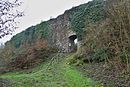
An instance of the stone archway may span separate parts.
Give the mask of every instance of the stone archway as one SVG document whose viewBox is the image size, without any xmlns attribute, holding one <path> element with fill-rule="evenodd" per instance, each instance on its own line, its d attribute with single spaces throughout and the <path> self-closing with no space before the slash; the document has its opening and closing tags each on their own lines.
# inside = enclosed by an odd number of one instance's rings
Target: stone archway
<svg viewBox="0 0 130 87">
<path fill-rule="evenodd" d="M 69 52 L 76 52 L 77 50 L 77 35 L 75 34 L 73 35 L 72 35 L 68 37 L 69 41 L 68 45 L 69 47 Z"/>
</svg>

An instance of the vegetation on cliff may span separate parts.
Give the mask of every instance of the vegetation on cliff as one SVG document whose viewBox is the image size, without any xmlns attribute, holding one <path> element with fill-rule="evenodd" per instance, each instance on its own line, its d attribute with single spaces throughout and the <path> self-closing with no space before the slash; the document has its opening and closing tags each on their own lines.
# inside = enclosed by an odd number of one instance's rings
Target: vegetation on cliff
<svg viewBox="0 0 130 87">
<path fill-rule="evenodd" d="M 65 83 L 62 84 L 63 87 L 67 85 L 69 87 L 76 86 L 81 87 L 79 80 L 75 80 L 80 78 L 83 82 L 87 82 L 87 80 L 83 78 L 79 74 L 79 73 L 69 68 L 65 68 L 65 72 L 61 70 L 62 64 L 67 66 L 71 66 L 76 65 L 80 71 L 84 73 L 83 75 L 94 79 L 99 81 L 106 87 L 110 87 L 114 86 L 116 87 L 120 86 L 125 87 L 130 86 L 129 72 L 130 70 L 130 14 L 129 10 L 130 8 L 130 4 L 129 0 L 94 0 L 87 3 L 73 8 L 69 10 L 65 11 L 64 15 L 61 15 L 54 19 L 50 19 L 49 21 L 41 22 L 40 24 L 31 27 L 26 30 L 15 36 L 8 42 L 6 44 L 5 48 L 1 52 L 1 57 L 6 61 L 7 65 L 11 65 L 11 69 L 16 70 L 22 70 L 29 69 L 43 62 L 47 63 L 46 62 L 50 60 L 54 61 L 52 56 L 55 56 L 59 52 L 59 48 L 54 47 L 53 38 L 55 42 L 55 38 L 51 37 L 55 32 L 57 28 L 62 28 L 69 25 L 67 28 L 72 30 L 76 32 L 78 39 L 81 43 L 81 46 L 75 54 L 69 54 L 73 56 L 64 61 L 66 64 L 63 63 L 63 61 L 57 62 L 61 64 L 57 65 L 61 71 L 58 71 L 58 75 L 60 75 L 58 79 L 61 78 L 61 73 L 63 77 L 67 74 L 70 78 L 63 79 L 61 80 L 69 81 L 69 85 Z M 8 75 L 2 78 L 10 78 L 16 80 L 16 83 L 12 84 L 18 86 L 24 83 L 28 86 L 28 81 L 31 86 L 33 82 L 39 82 L 39 86 L 43 79 L 38 76 L 37 77 L 37 73 L 41 74 L 42 71 L 36 72 L 31 71 L 31 74 L 25 74 L 25 77 L 21 74 L 13 77 L 9 77 Z M 34 81 L 30 79 L 24 80 L 22 78 L 26 78 L 31 76 L 35 76 Z M 82 83 L 83 87 L 87 87 L 86 83 Z M 18 77 L 19 81 L 18 84 L 16 78 Z M 67 24 L 63 24 L 67 21 Z M 54 70 L 57 67 L 53 67 Z M 22 83 L 19 82 L 22 79 Z M 54 80 L 53 77 L 51 80 Z M 38 81 L 36 78 L 38 77 Z M 63 57 L 67 58 L 66 56 Z M 52 64 L 53 62 L 49 63 Z M 48 72 L 54 72 L 53 71 Z M 73 79 L 71 79 L 74 78 L 74 82 Z M 59 76 L 55 77 L 56 78 Z M 92 79 L 90 82 L 91 83 Z M 103 86 L 98 86 L 101 87 Z M 89 83 L 88 84 L 89 87 Z"/>
<path fill-rule="evenodd" d="M 19 54 L 26 54 L 28 49 L 28 48 L 32 48 L 35 47 L 36 44 L 34 43 L 40 43 L 41 40 L 46 41 L 46 44 L 47 42 L 48 46 L 55 47 L 52 45 L 57 44 L 52 42 L 54 40 L 49 40 L 52 39 L 57 39 L 52 37 L 52 36 L 54 32 L 52 31 L 56 31 L 52 25 L 53 25 L 51 21 L 52 20 L 57 20 L 57 18 L 54 19 L 50 19 L 49 21 L 41 22 L 42 23 L 35 25 L 37 26 L 32 26 L 27 29 L 24 31 L 16 35 L 9 41 L 5 44 L 5 48 L 2 53 L 1 56 L 1 58 L 6 59 L 8 63 L 9 62 L 16 59 Z M 95 23 L 104 19 L 104 10 L 103 12 L 104 1 L 101 0 L 97 1 L 95 0 L 90 2 L 73 8 L 67 11 L 65 11 L 65 14 L 64 14 L 58 17 L 63 17 L 66 13 L 67 15 L 68 18 L 69 16 L 69 20 L 66 19 L 66 22 L 67 20 L 69 24 L 69 28 L 73 30 L 77 33 L 78 39 L 81 40 L 84 36 L 85 32 L 85 28 L 89 26 L 87 25 L 90 23 Z M 62 25 L 60 25 L 57 23 L 56 22 L 57 26 L 55 27 L 59 27 Z M 61 19 L 59 20 L 63 21 L 65 20 Z M 8 49 L 8 52 L 4 52 L 7 51 Z M 65 26 L 64 24 L 63 26 Z M 56 47 L 55 49 L 57 49 Z"/>
<path fill-rule="evenodd" d="M 82 65 L 85 63 L 93 63 L 91 64 L 99 63 L 103 63 L 100 69 L 98 67 L 98 70 L 93 70 L 91 74 L 95 71 L 97 76 L 95 76 L 95 78 L 98 77 L 98 71 L 100 71 L 100 76 L 102 75 L 103 78 L 104 76 L 103 74 L 105 73 L 105 78 L 102 79 L 103 82 L 107 83 L 107 86 L 110 87 L 113 85 L 116 87 L 119 86 L 129 86 L 130 84 L 129 76 L 130 66 L 130 24 L 130 16 L 129 11 L 130 7 L 130 2 L 127 0 L 107 0 L 104 7 L 106 15 L 106 19 L 98 23 L 89 23 L 89 27 L 86 28 L 86 34 L 83 40 L 82 45 L 80 49 L 72 60 L 70 60 L 70 63 L 72 63 L 76 65 Z M 87 71 L 87 68 L 85 68 L 86 70 L 84 71 Z M 99 78 L 101 79 L 99 76 L 98 80 Z M 110 72 L 107 71 L 112 71 Z M 113 77 L 114 74 L 114 79 Z M 110 81 L 110 84 L 108 84 L 109 83 Z"/>
</svg>

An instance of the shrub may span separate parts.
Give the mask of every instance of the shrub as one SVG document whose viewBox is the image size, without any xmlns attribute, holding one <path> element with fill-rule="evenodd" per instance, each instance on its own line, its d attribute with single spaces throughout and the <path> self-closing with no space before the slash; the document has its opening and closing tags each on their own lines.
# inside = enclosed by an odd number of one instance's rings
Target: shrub
<svg viewBox="0 0 130 87">
<path fill-rule="evenodd" d="M 12 63 L 8 64 L 15 69 L 26 69 L 36 66 L 36 65 L 41 63 L 42 62 L 46 61 L 51 55 L 52 54 L 55 52 L 55 49 L 50 48 L 48 47 L 49 48 L 44 48 L 38 49 L 32 48 L 28 49 L 28 52 L 26 53 L 22 53 L 17 55 L 15 59 L 10 62 Z"/>
<path fill-rule="evenodd" d="M 35 66 L 40 63 L 45 61 L 53 54 L 59 51 L 55 48 L 50 47 L 45 39 L 41 39 L 37 40 L 31 47 L 29 44 L 25 43 L 18 49 L 19 48 L 15 49 L 15 53 L 14 55 L 10 54 L 11 58 L 12 57 L 10 61 L 8 62 L 8 66 L 10 66 L 10 68 L 15 69 L 27 69 Z"/>
</svg>

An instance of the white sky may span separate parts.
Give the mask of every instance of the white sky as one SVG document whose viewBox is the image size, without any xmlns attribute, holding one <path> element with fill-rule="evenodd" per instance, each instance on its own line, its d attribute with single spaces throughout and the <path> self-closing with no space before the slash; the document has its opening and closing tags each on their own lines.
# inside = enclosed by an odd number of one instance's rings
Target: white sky
<svg viewBox="0 0 130 87">
<path fill-rule="evenodd" d="M 77 6 L 81 4 L 86 3 L 89 1 L 92 1 L 90 0 L 67 0 L 69 1 L 65 0 L 23 0 L 24 2 L 23 7 L 22 5 L 21 9 L 24 10 L 24 14 L 26 15 L 19 20 L 20 22 L 18 26 L 19 26 L 19 27 L 13 35 L 11 36 L 11 35 L 6 36 L 2 39 L 0 39 L 0 43 L 6 42 L 7 41 L 11 39 L 12 36 L 18 33 L 24 30 L 33 25 L 35 25 L 41 22 L 41 21 L 45 21 L 50 19 L 50 17 L 54 18 L 61 14 L 63 14 L 65 10 L 69 9 L 75 6 Z"/>
</svg>

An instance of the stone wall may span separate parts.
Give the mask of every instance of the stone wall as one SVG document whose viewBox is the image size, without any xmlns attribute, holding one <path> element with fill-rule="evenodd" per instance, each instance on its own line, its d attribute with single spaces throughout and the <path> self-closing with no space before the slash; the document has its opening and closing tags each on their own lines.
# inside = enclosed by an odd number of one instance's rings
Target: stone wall
<svg viewBox="0 0 130 87">
<path fill-rule="evenodd" d="M 69 52 L 69 36 L 73 35 L 74 33 L 74 35 L 77 34 L 73 31 L 72 31 L 69 19 L 69 14 L 70 13 L 66 12 L 62 15 L 61 15 L 54 19 L 52 19 L 49 21 L 50 25 L 50 27 L 52 30 L 52 34 L 49 39 L 49 41 L 51 44 L 52 45 L 53 45 L 59 48 L 60 50 L 60 52 Z"/>
</svg>

